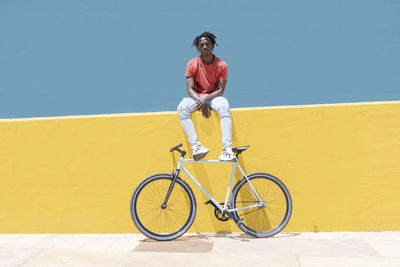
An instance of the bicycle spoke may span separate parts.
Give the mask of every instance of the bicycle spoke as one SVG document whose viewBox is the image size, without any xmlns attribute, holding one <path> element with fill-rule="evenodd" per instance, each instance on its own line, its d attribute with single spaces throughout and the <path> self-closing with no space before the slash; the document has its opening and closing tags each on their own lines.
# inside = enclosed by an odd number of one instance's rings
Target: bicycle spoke
<svg viewBox="0 0 400 267">
<path fill-rule="evenodd" d="M 239 216 L 240 217 L 250 213 L 258 211 L 258 209 L 254 209 L 256 210 L 251 210 L 242 214 L 238 214 Z"/>
</svg>

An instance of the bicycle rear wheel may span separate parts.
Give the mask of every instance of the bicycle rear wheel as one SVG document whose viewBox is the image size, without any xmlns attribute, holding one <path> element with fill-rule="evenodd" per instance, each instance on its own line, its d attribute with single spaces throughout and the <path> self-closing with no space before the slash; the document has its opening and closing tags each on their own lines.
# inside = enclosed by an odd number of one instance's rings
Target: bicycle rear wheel
<svg viewBox="0 0 400 267">
<path fill-rule="evenodd" d="M 266 203 L 265 207 L 257 207 L 233 212 L 233 216 L 239 221 L 238 226 L 243 232 L 255 237 L 267 237 L 272 236 L 282 231 L 289 221 L 292 213 L 292 202 L 290 194 L 285 185 L 275 176 L 265 173 L 255 173 L 248 175 L 249 181 L 262 200 Z M 247 180 L 242 178 L 235 186 L 232 192 L 231 201 L 231 209 L 240 208 L 257 204 L 258 202 L 255 197 Z"/>
<path fill-rule="evenodd" d="M 172 174 L 156 174 L 145 179 L 137 186 L 133 193 L 130 206 L 131 216 L 134 223 L 140 232 L 150 238 L 161 241 L 165 241 L 174 239 L 185 233 L 190 227 L 194 220 L 196 212 L 196 201 L 193 192 L 189 186 L 185 181 L 178 177 L 168 200 L 166 207 L 161 208 L 167 193 L 173 179 Z"/>
</svg>

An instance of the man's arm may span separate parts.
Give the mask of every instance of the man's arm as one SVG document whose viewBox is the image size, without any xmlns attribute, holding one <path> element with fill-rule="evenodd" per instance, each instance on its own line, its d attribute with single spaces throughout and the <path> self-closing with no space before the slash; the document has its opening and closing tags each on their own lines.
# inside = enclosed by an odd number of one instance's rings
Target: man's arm
<svg viewBox="0 0 400 267">
<path fill-rule="evenodd" d="M 204 117 L 208 118 L 211 114 L 211 112 L 209 106 L 207 105 L 207 101 L 205 102 L 200 100 L 205 97 L 200 97 L 200 95 L 195 92 L 194 87 L 195 83 L 193 78 L 189 77 L 187 77 L 186 82 L 187 91 L 189 96 L 196 101 L 196 110 L 201 110 Z"/>
<path fill-rule="evenodd" d="M 224 92 L 227 82 L 227 80 L 218 80 L 217 86 L 217 90 L 212 93 L 208 95 L 207 94 L 208 101 L 218 96 L 222 96 Z"/>
<path fill-rule="evenodd" d="M 186 86 L 188 95 L 193 99 L 197 101 L 200 97 L 195 91 L 194 88 L 195 83 L 193 78 L 190 77 L 186 77 Z"/>
<path fill-rule="evenodd" d="M 210 94 L 197 100 L 197 106 L 200 110 L 205 105 L 207 105 L 207 102 L 218 96 L 222 96 L 224 92 L 227 82 L 227 80 L 218 80 L 217 86 L 217 90 Z"/>
</svg>

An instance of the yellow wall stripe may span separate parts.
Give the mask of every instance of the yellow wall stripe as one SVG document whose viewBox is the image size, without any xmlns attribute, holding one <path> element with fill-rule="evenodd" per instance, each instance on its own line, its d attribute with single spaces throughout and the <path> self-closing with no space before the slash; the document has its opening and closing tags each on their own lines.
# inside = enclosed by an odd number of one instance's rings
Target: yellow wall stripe
<svg viewBox="0 0 400 267">
<path fill-rule="evenodd" d="M 0 233 L 88 233 L 137 232 L 129 216 L 129 204 L 131 193 L 139 181 L 154 173 L 171 171 L 173 161 L 168 148 L 180 142 L 189 147 L 175 111 L 150 113 L 0 120 Z M 400 184 L 400 101 L 366 103 L 232 109 L 234 145 L 252 145 L 243 155 L 240 162 L 247 172 L 267 171 L 281 178 L 291 191 L 294 205 L 293 216 L 285 231 L 333 231 L 400 230 L 400 196 L 398 192 Z M 197 164 L 188 168 L 222 203 L 229 178 L 229 168 Z M 240 231 L 232 222 L 222 223 L 214 219 L 213 208 L 202 204 L 206 199 L 203 193 L 195 188 L 194 184 L 186 179 L 195 191 L 198 205 L 197 217 L 190 231 L 195 232 Z M 221 149 L 221 139 L 218 116 L 214 113 L 210 120 L 203 119 L 199 113 L 194 113 L 193 119 L 203 144 L 211 149 L 208 159 L 217 159 Z"/>
</svg>

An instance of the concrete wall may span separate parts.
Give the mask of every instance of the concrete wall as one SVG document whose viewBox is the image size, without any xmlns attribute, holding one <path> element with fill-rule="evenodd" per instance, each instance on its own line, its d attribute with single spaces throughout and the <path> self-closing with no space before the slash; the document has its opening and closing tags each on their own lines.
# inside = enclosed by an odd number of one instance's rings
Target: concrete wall
<svg viewBox="0 0 400 267">
<path fill-rule="evenodd" d="M 175 112 L 150 113 L 27 119 L 0 119 L 0 233 L 92 233 L 137 232 L 129 216 L 129 202 L 132 191 L 142 179 L 154 173 L 171 171 L 173 161 L 168 149 L 179 142 L 189 147 Z M 400 195 L 398 191 L 400 187 L 400 102 L 377 102 L 373 103 L 275 107 L 233 109 L 233 145 L 252 145 L 243 155 L 240 162 L 247 172 L 267 171 L 281 178 L 288 187 L 292 195 L 294 204 L 293 216 L 285 231 L 400 230 Z M 222 203 L 229 178 L 229 168 L 198 164 L 188 167 L 205 187 Z M 198 205 L 197 216 L 191 232 L 240 231 L 232 222 L 224 223 L 217 221 L 210 206 L 204 206 L 205 196 L 189 181 L 195 192 Z M 209 159 L 216 159 L 222 149 L 218 115 L 214 113 L 210 120 L 202 119 L 200 113 L 194 113 L 193 119 L 203 144 L 210 148 Z"/>
</svg>

